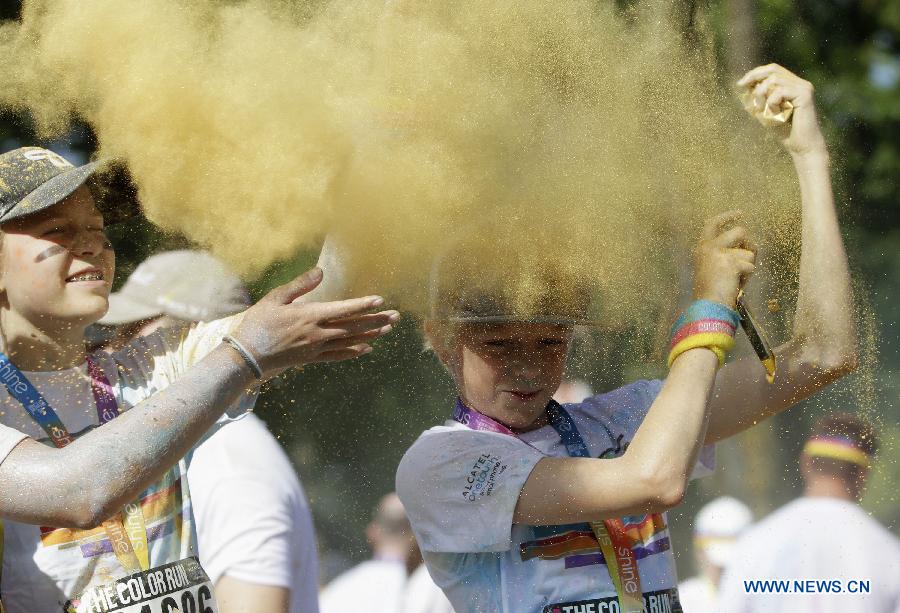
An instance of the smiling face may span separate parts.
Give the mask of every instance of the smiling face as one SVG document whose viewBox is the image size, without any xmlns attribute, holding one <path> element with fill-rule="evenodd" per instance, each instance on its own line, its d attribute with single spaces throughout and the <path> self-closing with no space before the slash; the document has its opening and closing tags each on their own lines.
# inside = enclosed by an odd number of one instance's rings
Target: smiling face
<svg viewBox="0 0 900 613">
<path fill-rule="evenodd" d="M 434 342 L 434 348 L 455 379 L 460 396 L 468 406 L 514 429 L 527 430 L 540 425 L 546 406 L 561 382 L 573 331 L 571 326 L 517 322 L 498 324 L 465 324 L 445 342 Z"/>
<path fill-rule="evenodd" d="M 50 330 L 57 328 L 88 325 L 98 320 L 106 312 L 115 266 L 115 256 L 104 233 L 104 223 L 88 188 L 82 187 L 66 199 L 47 209 L 3 225 L 0 249 L 0 297 L 2 306 L 41 329 Z"/>
</svg>

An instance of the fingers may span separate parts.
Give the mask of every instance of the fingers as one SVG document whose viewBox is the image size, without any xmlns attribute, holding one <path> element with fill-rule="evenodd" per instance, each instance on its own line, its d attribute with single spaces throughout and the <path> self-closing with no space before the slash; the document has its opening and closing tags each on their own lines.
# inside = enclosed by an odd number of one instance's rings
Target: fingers
<svg viewBox="0 0 900 613">
<path fill-rule="evenodd" d="M 749 248 L 749 237 L 748 230 L 742 226 L 736 226 L 718 235 L 712 242 L 717 246 L 723 248 Z"/>
<path fill-rule="evenodd" d="M 770 92 L 776 85 L 776 75 L 770 75 L 755 85 L 752 90 L 753 109 L 762 109 Z"/>
<path fill-rule="evenodd" d="M 337 320 L 331 320 L 322 324 L 322 328 L 330 333 L 333 332 L 345 335 L 351 335 L 360 333 L 387 325 L 395 323 L 400 320 L 400 313 L 394 310 L 371 314 L 366 314 L 353 318 L 345 318 Z"/>
<path fill-rule="evenodd" d="M 326 362 L 341 361 L 356 358 L 369 353 L 372 351 L 372 347 L 366 344 L 362 344 L 341 349 L 323 352 L 316 357 L 312 362 Z"/>
<path fill-rule="evenodd" d="M 368 296 L 329 302 L 313 303 L 297 306 L 302 309 L 309 309 L 309 314 L 319 322 L 324 322 L 357 317 L 364 314 L 368 311 L 384 304 L 384 299 L 379 296 Z"/>
<path fill-rule="evenodd" d="M 334 338 L 323 343 L 323 351 L 330 351 L 344 348 L 364 343 L 368 343 L 387 334 L 393 329 L 390 324 L 374 330 L 371 330 L 354 335 Z"/>
<path fill-rule="evenodd" d="M 739 87 L 753 87 L 753 85 L 773 75 L 779 74 L 799 78 L 799 77 L 779 64 L 773 63 L 760 66 L 754 68 L 749 71 L 736 82 Z"/>
<path fill-rule="evenodd" d="M 300 275 L 291 281 L 272 290 L 267 294 L 263 300 L 270 300 L 282 304 L 289 304 L 296 298 L 311 291 L 321 283 L 324 274 L 320 268 L 315 267 Z"/>
<path fill-rule="evenodd" d="M 717 215 L 707 220 L 704 226 L 703 235 L 703 239 L 711 241 L 715 240 L 722 232 L 726 227 L 738 219 L 742 216 L 742 212 L 736 210 L 732 210 Z"/>
<path fill-rule="evenodd" d="M 736 259 L 748 262 L 755 265 L 757 255 L 756 251 L 751 249 L 745 249 L 735 248 L 733 249 L 729 249 L 729 253 L 733 255 Z"/>
</svg>

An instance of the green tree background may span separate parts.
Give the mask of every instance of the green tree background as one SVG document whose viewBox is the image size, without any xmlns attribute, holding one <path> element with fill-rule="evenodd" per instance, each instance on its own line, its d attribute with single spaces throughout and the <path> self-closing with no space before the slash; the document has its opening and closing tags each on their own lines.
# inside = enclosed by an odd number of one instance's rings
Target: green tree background
<svg viewBox="0 0 900 613">
<path fill-rule="evenodd" d="M 900 422 L 895 406 L 900 390 L 900 354 L 896 327 L 900 289 L 900 79 L 900 3 L 811 0 L 711 0 L 703 7 L 716 34 L 723 85 L 754 63 L 779 62 L 813 82 L 834 165 L 841 212 L 861 295 L 871 306 L 880 340 L 876 367 L 720 446 L 718 474 L 694 484 L 685 503 L 670 516 L 681 576 L 694 571 L 689 547 L 692 517 L 702 504 L 725 493 L 747 501 L 759 517 L 800 493 L 796 457 L 809 426 L 816 416 L 831 410 L 873 410 L 885 445 L 863 506 L 900 535 L 900 464 L 897 444 Z M 283 444 L 302 478 L 316 521 L 320 552 L 329 563 L 326 576 L 340 565 L 368 556 L 363 530 L 379 497 L 394 488 L 394 469 L 405 450 L 423 429 L 445 419 L 453 395 L 449 380 L 433 356 L 423 352 L 414 321 L 407 321 L 368 358 L 354 363 L 311 367 L 269 385 L 256 409 Z M 635 363 L 621 335 L 577 343 L 570 374 L 586 380 L 600 392 L 639 376 L 662 376 L 661 366 Z M 151 252 L 188 245 L 184 238 L 167 235 L 140 220 L 116 229 L 112 237 L 119 259 L 118 284 Z M 76 126 L 64 138 L 51 142 L 37 141 L 27 116 L 0 109 L 0 149 L 7 150 L 28 142 L 87 156 L 95 146 L 89 126 Z M 272 267 L 251 286 L 256 297 L 314 263 L 314 253 L 304 253 Z M 874 379 L 876 392 L 865 407 L 856 406 L 860 376 Z M 0 19 L 15 19 L 19 11 L 18 1 L 0 1 Z M 692 3 L 684 4 L 689 13 L 699 8 Z"/>
</svg>

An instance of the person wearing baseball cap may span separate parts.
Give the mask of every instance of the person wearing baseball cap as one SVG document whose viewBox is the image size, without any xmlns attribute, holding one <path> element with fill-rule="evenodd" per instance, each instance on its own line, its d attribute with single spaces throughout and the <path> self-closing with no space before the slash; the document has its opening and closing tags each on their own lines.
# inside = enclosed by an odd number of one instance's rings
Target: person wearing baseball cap
<svg viewBox="0 0 900 613">
<path fill-rule="evenodd" d="M 701 573 L 678 584 L 681 603 L 685 613 L 715 613 L 721 610 L 716 603 L 716 598 L 721 574 L 733 557 L 736 542 L 740 535 L 752 524 L 752 513 L 745 504 L 733 497 L 723 496 L 708 503 L 698 512 L 694 522 L 694 546 L 696 563 Z"/>
<path fill-rule="evenodd" d="M 250 407 L 255 396 L 247 391 L 282 370 L 307 363 L 355 358 L 371 350 L 369 342 L 388 332 L 399 315 L 395 311 L 371 312 L 384 301 L 373 296 L 336 302 L 293 302 L 320 284 L 323 274 L 317 267 L 273 291 L 240 314 L 210 322 L 160 330 L 111 354 L 87 352 L 84 330 L 107 313 L 116 257 L 103 228 L 135 212 L 134 189 L 126 190 L 132 201 L 116 196 L 123 183 L 104 171 L 114 166 L 100 162 L 76 167 L 51 150 L 28 146 L 0 155 L 0 381 L 0 454 L 8 453 L 0 466 L 0 513 L 14 521 L 5 521 L 1 590 L 7 613 L 60 610 L 81 611 L 115 608 L 170 608 L 170 602 L 207 611 L 214 601 L 214 588 L 196 558 L 196 536 L 187 477 L 188 451 L 229 408 L 233 415 Z M 158 589 L 131 590 L 127 581 L 162 575 L 162 568 L 183 579 Z"/>
<path fill-rule="evenodd" d="M 243 602 L 246 613 L 315 613 L 318 609 L 318 571 L 313 521 L 300 481 L 284 451 L 260 419 L 251 413 L 218 429 L 194 450 L 187 474 L 191 488 L 201 563 L 216 587 L 220 611 L 230 611 Z M 243 282 L 220 261 L 205 251 L 177 250 L 154 254 L 137 266 L 119 291 L 110 294 L 110 309 L 98 323 L 116 328 L 114 347 L 119 348 L 161 329 L 183 326 L 193 322 L 213 321 L 241 312 L 251 304 L 249 293 Z"/>
<path fill-rule="evenodd" d="M 639 381 L 563 406 L 551 399 L 560 384 L 575 325 L 593 323 L 579 288 L 548 267 L 554 259 L 532 251 L 531 235 L 509 236 L 501 219 L 474 249 L 455 248 L 435 264 L 431 287 L 431 316 L 424 324 L 426 340 L 455 383 L 457 397 L 446 422 L 424 432 L 406 452 L 397 470 L 396 485 L 432 577 L 458 611 L 681 611 L 666 512 L 682 502 L 689 479 L 710 472 L 713 446 L 792 406 L 855 369 L 857 354 L 850 277 L 829 182 L 827 159 L 808 82 L 774 64 L 753 69 L 739 82 L 759 98 L 762 84 L 776 83 L 773 105 L 787 101 L 794 107 L 791 123 L 773 130 L 793 157 L 801 187 L 803 238 L 800 257 L 798 306 L 791 338 L 775 349 L 782 373 L 770 384 L 753 358 L 725 362 L 741 318 L 735 310 L 738 292 L 755 270 L 755 250 L 735 211 L 720 214 L 708 220 L 695 250 L 694 299 L 672 326 L 666 380 Z M 473 254 L 494 269 L 509 264 L 513 271 L 495 278 L 464 262 Z M 651 270 L 633 270 L 634 284 L 656 283 Z M 516 264 L 516 255 L 522 253 L 531 270 Z M 577 260 L 567 266 L 577 276 Z M 761 104 L 750 112 L 760 119 Z"/>
<path fill-rule="evenodd" d="M 846 413 L 824 416 L 815 423 L 800 455 L 800 471 L 805 485 L 803 495 L 772 513 L 745 532 L 738 542 L 720 585 L 719 610 L 740 613 L 895 613 L 900 610 L 900 540 L 859 505 L 880 445 L 875 427 L 861 416 Z M 761 589 L 759 582 L 784 582 L 783 589 Z"/>
<path fill-rule="evenodd" d="M 155 254 L 143 261 L 128 278 L 120 290 L 109 295 L 109 311 L 98 321 L 101 326 L 116 327 L 116 339 L 109 348 L 117 349 L 132 339 L 149 334 L 157 329 L 190 322 L 213 321 L 241 312 L 251 305 L 250 295 L 243 282 L 220 261 L 207 252 L 184 249 Z"/>
</svg>

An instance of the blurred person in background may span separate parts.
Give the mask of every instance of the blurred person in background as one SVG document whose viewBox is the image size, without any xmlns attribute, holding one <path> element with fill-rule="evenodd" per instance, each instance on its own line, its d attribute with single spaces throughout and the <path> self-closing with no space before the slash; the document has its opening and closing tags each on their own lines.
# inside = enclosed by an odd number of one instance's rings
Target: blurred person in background
<svg viewBox="0 0 900 613">
<path fill-rule="evenodd" d="M 733 556 L 735 545 L 739 537 L 752 524 L 752 513 L 744 503 L 732 497 L 725 496 L 716 499 L 702 507 L 695 518 L 694 527 L 694 552 L 699 575 L 688 579 L 679 584 L 678 589 L 684 613 L 714 613 L 720 610 L 716 602 L 722 574 Z"/>
<path fill-rule="evenodd" d="M 187 474 L 190 482 L 201 563 L 214 583 L 220 613 L 314 613 L 318 610 L 316 545 L 311 515 L 300 482 L 282 448 L 259 418 L 251 413 L 226 425 L 204 440 L 195 450 Z M 251 304 L 246 286 L 218 260 L 201 251 L 181 250 L 156 254 L 139 265 L 119 291 L 110 295 L 110 311 L 98 322 L 115 330 L 107 349 L 113 350 L 159 329 L 194 322 L 216 320 L 243 311 Z"/>
<path fill-rule="evenodd" d="M 320 608 L 323 613 L 397 613 L 401 611 L 404 594 L 411 574 L 423 561 L 404 508 L 397 494 L 392 492 L 381 498 L 372 520 L 365 531 L 373 555 L 371 559 L 360 564 L 340 575 L 325 587 L 320 596 Z"/>
<path fill-rule="evenodd" d="M 424 562 L 413 573 L 410 577 L 398 613 L 455 613 L 451 604 L 440 588 L 431 577 Z"/>
<path fill-rule="evenodd" d="M 553 399 L 560 404 L 579 403 L 594 395 L 594 393 L 590 385 L 582 380 L 566 378 L 562 382 L 557 390 L 553 395 Z"/>
<path fill-rule="evenodd" d="M 739 541 L 721 583 L 719 610 L 731 613 L 781 612 L 802 613 L 895 613 L 900 611 L 900 541 L 862 509 L 859 504 L 879 444 L 873 426 L 856 415 L 840 414 L 822 418 L 816 423 L 800 457 L 800 467 L 805 486 L 804 495 L 776 511 L 745 532 Z M 759 586 L 747 585 L 757 581 L 780 581 L 790 583 L 775 593 L 771 588 L 764 594 Z"/>
</svg>

